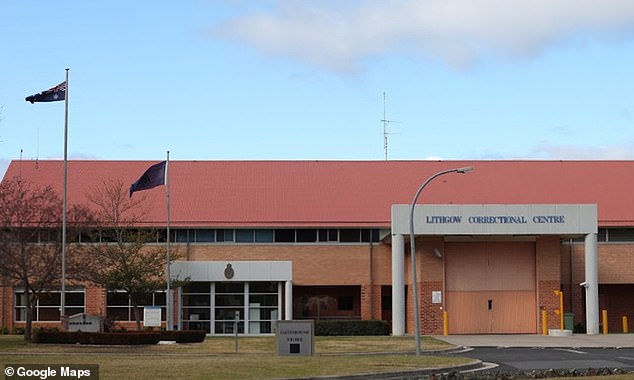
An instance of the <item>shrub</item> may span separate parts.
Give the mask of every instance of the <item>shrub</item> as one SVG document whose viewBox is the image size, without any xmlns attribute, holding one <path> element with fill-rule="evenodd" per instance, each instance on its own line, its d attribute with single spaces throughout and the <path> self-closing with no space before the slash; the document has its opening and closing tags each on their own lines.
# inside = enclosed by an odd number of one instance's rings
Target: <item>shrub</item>
<svg viewBox="0 0 634 380">
<path fill-rule="evenodd" d="M 203 330 L 169 331 L 165 331 L 161 332 L 157 331 L 114 332 L 107 333 L 73 332 L 61 332 L 54 329 L 36 329 L 33 335 L 33 340 L 35 343 L 80 344 L 107 345 L 139 345 L 156 344 L 161 340 L 175 341 L 178 343 L 191 343 L 204 341 L 207 332 Z"/>
<path fill-rule="evenodd" d="M 336 320 L 332 321 L 315 321 L 315 336 L 356 336 L 379 335 L 389 335 L 389 326 L 386 321 L 374 320 L 343 320 L 339 321 Z"/>
<path fill-rule="evenodd" d="M 181 331 L 162 331 L 160 335 L 160 340 L 167 341 L 175 341 L 178 343 L 195 343 L 204 342 L 206 335 L 206 330 L 183 330 Z"/>
<path fill-rule="evenodd" d="M 33 335 L 33 341 L 37 343 L 78 344 L 111 345 L 137 345 L 156 344 L 160 339 L 160 333 L 157 332 L 153 333 L 140 332 L 124 333 L 109 333 L 73 332 L 63 332 L 51 330 L 41 329 L 35 331 Z"/>
</svg>

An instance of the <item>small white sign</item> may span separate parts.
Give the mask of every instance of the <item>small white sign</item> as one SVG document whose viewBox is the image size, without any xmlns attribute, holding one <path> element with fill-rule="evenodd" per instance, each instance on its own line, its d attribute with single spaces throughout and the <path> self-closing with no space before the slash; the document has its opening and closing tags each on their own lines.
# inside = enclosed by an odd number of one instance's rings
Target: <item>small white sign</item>
<svg viewBox="0 0 634 380">
<path fill-rule="evenodd" d="M 144 327 L 161 327 L 161 307 L 157 306 L 144 306 Z"/>
<path fill-rule="evenodd" d="M 438 304 L 442 303 L 442 291 L 432 291 L 432 303 L 434 304 Z"/>
<path fill-rule="evenodd" d="M 98 316 L 90 315 L 83 313 L 79 313 L 68 317 L 68 331 L 96 332 L 101 332 L 101 318 Z"/>
</svg>

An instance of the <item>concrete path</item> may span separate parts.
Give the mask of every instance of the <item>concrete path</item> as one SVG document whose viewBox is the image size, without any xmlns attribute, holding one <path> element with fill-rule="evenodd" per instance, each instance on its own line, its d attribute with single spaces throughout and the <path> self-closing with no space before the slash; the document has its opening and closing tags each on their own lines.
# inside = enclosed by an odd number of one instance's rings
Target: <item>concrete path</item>
<svg viewBox="0 0 634 380">
<path fill-rule="evenodd" d="M 591 347 L 634 348 L 634 334 L 618 334 L 596 335 L 574 334 L 571 336 L 548 336 L 533 334 L 523 334 L 521 335 L 462 335 L 434 336 L 434 338 L 459 346 L 472 347 L 565 347 L 570 348 Z"/>
</svg>

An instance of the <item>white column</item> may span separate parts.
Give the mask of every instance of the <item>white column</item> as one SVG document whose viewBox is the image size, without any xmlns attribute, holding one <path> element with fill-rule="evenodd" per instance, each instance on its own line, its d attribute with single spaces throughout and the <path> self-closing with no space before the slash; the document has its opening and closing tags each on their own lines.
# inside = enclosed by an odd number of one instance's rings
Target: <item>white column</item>
<svg viewBox="0 0 634 380">
<path fill-rule="evenodd" d="M 182 330 L 183 329 L 182 324 L 182 312 L 183 314 L 182 307 L 183 300 L 182 291 L 182 287 L 178 287 L 176 290 L 178 303 L 177 318 L 177 322 L 176 320 L 178 330 Z"/>
<path fill-rule="evenodd" d="M 594 335 L 599 334 L 599 308 L 598 285 L 598 261 L 597 238 L 597 233 L 592 233 L 585 236 L 585 279 L 586 301 L 586 330 L 588 335 Z"/>
<path fill-rule="evenodd" d="M 404 236 L 400 234 L 392 234 L 392 336 L 401 336 L 405 335 L 405 316 L 404 277 L 404 263 L 405 251 Z"/>
<path fill-rule="evenodd" d="M 282 281 L 278 281 L 278 288 L 277 292 L 278 292 L 277 313 L 277 320 L 281 320 L 283 315 L 283 312 L 282 305 L 285 305 L 283 296 L 284 292 L 284 282 Z"/>
<path fill-rule="evenodd" d="M 285 282 L 285 307 L 284 320 L 292 320 L 293 318 L 292 313 L 293 295 L 292 284 L 292 280 L 291 282 L 290 280 Z"/>
</svg>

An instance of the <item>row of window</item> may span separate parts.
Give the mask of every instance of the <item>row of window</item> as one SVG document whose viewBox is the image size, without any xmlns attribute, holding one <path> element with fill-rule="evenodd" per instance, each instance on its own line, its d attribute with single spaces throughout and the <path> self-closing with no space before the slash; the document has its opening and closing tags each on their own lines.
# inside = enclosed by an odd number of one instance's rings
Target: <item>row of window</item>
<svg viewBox="0 0 634 380">
<path fill-rule="evenodd" d="M 196 229 L 173 228 L 170 232 L 170 241 L 178 243 L 331 243 L 359 243 L 380 242 L 380 237 L 379 229 L 357 229 L 353 228 L 335 229 Z M 84 230 L 82 231 L 69 231 L 68 242 L 99 243 L 118 242 L 115 230 Z M 150 243 L 165 243 L 167 236 L 165 229 L 131 229 L 124 231 L 124 241 L 135 241 L 140 238 Z M 598 228 L 598 242 L 634 242 L 634 228 Z M 32 230 L 26 240 L 36 243 L 45 243 L 59 241 L 61 233 L 56 229 Z M 583 241 L 582 237 L 574 240 Z"/>
<path fill-rule="evenodd" d="M 336 229 L 212 229 L 190 229 L 172 228 L 170 232 L 170 241 L 178 243 L 332 243 L 360 243 L 379 242 L 380 236 L 378 229 L 360 229 L 356 228 Z M 94 243 L 102 243 L 117 242 L 118 238 L 114 230 L 91 230 L 87 231 L 76 231 L 69 233 L 68 242 Z M 141 239 L 149 243 L 163 243 L 167 241 L 166 229 L 147 230 L 130 229 L 124 231 L 123 241 L 137 241 Z M 34 230 L 29 240 L 38 243 L 44 243 L 56 241 L 60 238 L 57 230 Z"/>
<path fill-rule="evenodd" d="M 61 296 L 61 292 L 57 291 L 42 293 L 34 306 L 33 321 L 38 321 L 47 322 L 60 320 Z M 116 321 L 133 321 L 135 320 L 133 307 L 126 292 L 113 291 L 107 293 L 107 317 Z M 85 293 L 84 289 L 67 289 L 65 293 L 65 315 L 72 315 L 85 312 Z M 162 320 L 165 320 L 166 314 L 166 297 L 165 292 L 155 292 L 146 295 L 140 299 L 139 306 L 160 306 L 162 309 Z M 26 292 L 17 290 L 15 292 L 15 320 L 19 322 L 26 322 Z"/>
<path fill-rule="evenodd" d="M 349 229 L 174 229 L 173 241 L 180 243 L 294 243 L 366 243 L 379 241 L 379 229 L 357 229 L 351 228 Z"/>
<path fill-rule="evenodd" d="M 248 327 L 250 333 L 270 333 L 278 317 L 279 299 L 278 282 L 192 282 L 182 289 L 182 319 L 186 328 L 197 326 L 210 332 L 213 325 L 215 333 L 233 333 L 236 315 L 240 321 L 244 322 L 248 313 Z M 135 321 L 134 309 L 126 291 L 108 291 L 107 296 L 107 317 L 114 321 Z M 61 294 L 58 290 L 41 294 L 34 307 L 33 320 L 43 322 L 60 321 Z M 85 290 L 80 288 L 71 288 L 66 290 L 65 305 L 66 316 L 85 312 Z M 139 307 L 150 306 L 161 307 L 162 322 L 166 320 L 166 292 L 161 291 L 146 294 L 138 300 Z M 15 290 L 15 319 L 19 322 L 26 322 L 26 295 L 25 291 Z M 341 295 L 337 297 L 337 310 L 353 310 L 354 301 L 353 296 Z M 244 323 L 239 326 L 239 332 L 244 333 Z"/>
<path fill-rule="evenodd" d="M 60 321 L 61 292 L 48 292 L 40 295 L 34 308 L 32 319 L 34 321 Z M 65 311 L 67 315 L 71 315 L 84 312 L 85 308 L 85 303 L 84 290 L 74 289 L 65 291 Z M 27 303 L 27 294 L 23 291 L 15 291 L 15 317 L 16 321 L 26 321 Z"/>
<path fill-rule="evenodd" d="M 192 328 L 203 329 L 212 334 L 232 334 L 237 326 L 238 333 L 258 334 L 263 333 L 271 333 L 278 319 L 279 307 L 279 290 L 277 282 L 195 282 L 183 287 L 182 304 L 183 328 Z"/>
</svg>

